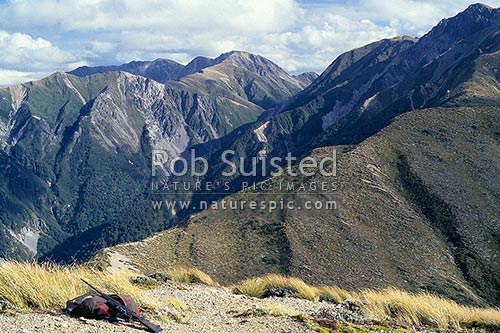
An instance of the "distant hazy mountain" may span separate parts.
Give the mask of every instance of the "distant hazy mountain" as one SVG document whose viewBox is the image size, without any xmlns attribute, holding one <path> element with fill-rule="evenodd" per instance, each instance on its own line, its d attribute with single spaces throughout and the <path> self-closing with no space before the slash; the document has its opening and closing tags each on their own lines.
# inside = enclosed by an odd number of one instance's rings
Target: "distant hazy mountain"
<svg viewBox="0 0 500 333">
<path fill-rule="evenodd" d="M 91 67 L 83 66 L 67 73 L 81 77 L 99 73 L 103 73 L 113 71 L 122 71 L 151 78 L 159 82 L 164 82 L 176 79 L 179 77 L 179 73 L 184 67 L 184 66 L 174 61 L 165 59 L 157 59 L 153 61 L 133 61 L 129 63 L 121 65 Z"/>
<path fill-rule="evenodd" d="M 197 73 L 208 67 L 212 67 L 223 62 L 229 57 L 240 56 L 245 55 L 249 57 L 253 57 L 252 61 L 260 61 L 262 66 L 270 66 L 282 74 L 283 70 L 265 58 L 247 53 L 242 51 L 233 51 L 223 54 L 216 58 L 209 58 L 200 56 L 195 58 L 185 66 L 171 60 L 165 59 L 157 59 L 153 61 L 133 61 L 129 63 L 120 65 L 102 66 L 93 67 L 83 66 L 67 73 L 81 77 L 94 74 L 115 71 L 122 71 L 146 77 L 162 83 L 174 80 L 178 80 L 188 75 Z M 292 76 L 299 82 L 300 86 L 305 87 L 314 81 L 318 77 L 318 73 L 310 72 Z M 289 78 L 289 74 L 284 74 L 285 77 Z M 247 64 L 241 63 L 242 66 L 248 65 L 248 61 Z"/>
<path fill-rule="evenodd" d="M 276 200 L 294 198 L 299 201 L 332 199 L 338 202 L 338 210 L 277 210 L 272 212 L 249 210 L 208 210 L 187 219 L 180 226 L 139 244 L 127 244 L 114 249 L 126 254 L 142 268 L 153 270 L 175 262 L 195 265 L 226 282 L 270 272 L 298 275 L 311 282 L 336 284 L 349 288 L 395 286 L 416 290 L 430 290 L 471 302 L 500 304 L 500 269 L 498 255 L 500 248 L 500 192 L 497 185 L 500 166 L 499 136 L 500 92 L 500 11 L 477 3 L 452 18 L 443 20 L 428 33 L 419 39 L 404 37 L 382 40 L 342 54 L 310 86 L 271 112 L 263 115 L 260 121 L 230 134 L 222 147 L 236 150 L 236 157 L 281 156 L 290 151 L 306 155 L 316 148 L 311 155 L 319 160 L 330 148 L 316 149 L 336 144 L 339 152 L 337 190 L 334 194 L 314 193 L 258 194 L 259 200 Z M 317 174 L 303 179 L 305 183 L 328 180 Z M 246 193 L 239 193 L 226 199 L 248 200 Z M 155 259 L 146 266 L 140 258 L 145 253 Z M 266 183 L 277 183 L 291 178 L 271 177 Z"/>
<path fill-rule="evenodd" d="M 305 73 L 294 75 L 294 77 L 308 85 L 310 84 L 318 78 L 320 76 L 315 72 L 305 72 Z"/>
</svg>

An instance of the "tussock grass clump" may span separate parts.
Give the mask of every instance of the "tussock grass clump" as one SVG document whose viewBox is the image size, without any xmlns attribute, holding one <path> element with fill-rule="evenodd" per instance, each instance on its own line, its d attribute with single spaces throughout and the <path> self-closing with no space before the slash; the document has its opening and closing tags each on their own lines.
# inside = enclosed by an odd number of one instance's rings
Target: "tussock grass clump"
<svg viewBox="0 0 500 333">
<path fill-rule="evenodd" d="M 320 301 L 325 301 L 333 303 L 339 304 L 348 299 L 353 299 L 353 295 L 352 295 L 348 292 L 338 287 L 322 285 L 322 286 L 317 287 L 317 294 L 319 298 Z"/>
<path fill-rule="evenodd" d="M 179 266 L 181 267 L 172 267 L 167 269 L 165 273 L 167 278 L 173 282 L 178 283 L 199 283 L 211 286 L 215 286 L 215 283 L 211 277 L 207 274 L 196 268 L 185 267 Z"/>
<path fill-rule="evenodd" d="M 455 330 L 468 327 L 475 328 L 500 328 L 500 309 L 492 308 L 479 308 L 462 305 L 442 297 L 427 293 L 414 294 L 392 288 L 381 290 L 367 290 L 351 293 L 336 287 L 326 286 L 312 287 L 300 279 L 273 274 L 245 280 L 235 286 L 235 291 L 249 296 L 261 298 L 270 296 L 295 297 L 315 301 L 319 300 L 340 303 L 347 299 L 357 300 L 361 311 L 367 316 L 381 322 L 393 322 L 404 325 L 413 325 Z M 64 309 L 67 300 L 92 291 L 79 280 L 83 278 L 105 292 L 127 294 L 135 298 L 141 307 L 153 310 L 164 309 L 168 307 L 175 309 L 173 319 L 181 321 L 183 316 L 176 311 L 185 311 L 190 309 L 183 301 L 173 298 L 153 299 L 144 294 L 144 290 L 131 282 L 131 273 L 111 274 L 107 272 L 98 271 L 86 266 L 61 266 L 53 264 L 6 262 L 0 265 L 0 300 L 12 306 L 18 311 L 27 311 L 31 309 L 51 310 Z M 214 286 L 214 281 L 206 274 L 197 269 L 180 267 L 168 269 L 165 274 L 169 280 L 179 283 L 201 283 Z M 294 310 L 273 306 L 264 313 L 279 316 L 300 316 Z"/>
<path fill-rule="evenodd" d="M 234 287 L 235 292 L 241 294 L 252 297 L 261 298 L 265 297 L 266 291 L 266 286 L 262 278 L 251 278 L 242 281 Z"/>
<path fill-rule="evenodd" d="M 426 293 L 414 294 L 392 288 L 380 291 L 366 290 L 361 292 L 359 296 L 365 301 L 363 307 L 365 313 L 381 320 L 389 318 L 394 319 L 402 323 L 413 325 L 420 325 L 433 326 L 442 329 L 456 329 L 474 324 L 493 325 L 495 326 L 500 325 L 500 309 L 489 309 L 477 308 L 461 305 L 453 301 L 434 295 Z"/>
<path fill-rule="evenodd" d="M 261 298 L 271 296 L 287 296 L 306 299 L 313 301 L 319 300 L 316 288 L 309 286 L 301 279 L 275 274 L 270 274 L 263 277 L 248 279 L 243 281 L 236 285 L 235 289 L 237 292 L 248 296 Z"/>
<path fill-rule="evenodd" d="M 92 291 L 79 279 L 83 278 L 104 292 L 126 294 L 131 295 L 143 306 L 153 309 L 157 306 L 156 302 L 142 295 L 142 291 L 130 283 L 128 274 L 111 275 L 105 272 L 96 271 L 84 266 L 61 266 L 53 264 L 44 264 L 12 262 L 6 262 L 0 265 L 0 300 L 7 302 L 18 310 L 25 311 L 31 309 L 53 310 L 65 308 L 66 301 L 80 295 Z"/>
<path fill-rule="evenodd" d="M 329 286 L 311 287 L 299 279 L 273 274 L 264 276 L 245 280 L 235 285 L 235 292 L 249 296 L 261 298 L 272 296 L 286 296 L 302 298 L 314 301 L 326 301 L 339 304 L 348 299 L 357 300 L 362 312 L 367 316 L 382 322 L 386 321 L 395 322 L 400 324 L 433 327 L 441 329 L 456 329 L 468 327 L 500 327 L 500 309 L 492 308 L 479 308 L 462 305 L 439 296 L 427 293 L 414 294 L 392 288 L 381 290 L 365 290 L 355 293 L 350 293 L 340 288 Z"/>
</svg>

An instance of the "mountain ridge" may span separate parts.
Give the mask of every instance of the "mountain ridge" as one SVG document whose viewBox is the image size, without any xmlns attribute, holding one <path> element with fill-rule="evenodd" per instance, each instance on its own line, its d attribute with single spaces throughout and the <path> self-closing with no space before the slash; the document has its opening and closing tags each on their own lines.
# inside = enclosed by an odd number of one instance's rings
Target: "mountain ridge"
<svg viewBox="0 0 500 333">
<path fill-rule="evenodd" d="M 98 256 L 106 268 L 107 256 L 118 253 L 127 257 L 127 262 L 142 271 L 151 273 L 174 265 L 186 265 L 198 267 L 222 282 L 230 284 L 240 279 L 268 273 L 297 276 L 313 284 L 333 284 L 348 289 L 396 287 L 413 291 L 432 291 L 462 302 L 478 304 L 498 304 L 499 270 L 495 258 L 499 244 L 497 240 L 500 193 L 491 184 L 500 165 L 500 153 L 498 149 L 498 108 L 430 109 L 412 112 L 402 115 L 376 135 L 355 146 L 324 147 L 314 150 L 310 156 L 317 160 L 331 154 L 331 149 L 337 149 L 337 176 L 332 180 L 319 175 L 297 179 L 284 176 L 267 178 L 263 183 L 266 188 L 278 188 L 279 184 L 291 181 L 304 184 L 334 182 L 335 191 L 327 193 L 288 191 L 284 193 L 248 190 L 225 197 L 226 204 L 251 200 L 294 202 L 295 206 L 303 207 L 306 200 L 325 202 L 332 200 L 337 203 L 335 210 L 259 210 L 221 209 L 221 203 L 191 216 L 175 227 L 136 243 L 121 244 L 105 250 Z M 445 138 L 448 133 L 453 133 L 455 141 Z M 488 156 L 482 155 L 482 151 L 488 151 Z M 457 153 L 466 149 L 463 156 Z M 480 175 L 473 170 L 482 170 Z"/>
<path fill-rule="evenodd" d="M 86 66 L 82 66 L 66 73 L 78 76 L 86 76 L 94 74 L 112 71 L 122 71 L 151 78 L 159 82 L 164 82 L 169 81 L 178 77 L 178 73 L 184 68 L 184 66 L 174 61 L 167 59 L 159 59 L 161 58 L 151 61 L 132 61 L 128 63 L 120 65 L 100 66 L 92 67 Z"/>
<path fill-rule="evenodd" d="M 358 143 L 382 128 L 396 115 L 416 109 L 444 105 L 494 105 L 498 102 L 497 97 L 498 83 L 495 76 L 499 26 L 498 17 L 500 9 L 485 9 L 492 19 L 491 25 L 484 23 L 482 5 L 472 6 L 452 18 L 444 20 L 421 38 L 402 37 L 375 42 L 340 55 L 319 78 L 282 108 L 267 127 L 268 145 L 260 144 L 254 151 L 265 149 L 279 155 L 291 148 L 302 154 L 315 147 L 323 145 Z M 454 25 L 461 26 L 462 37 L 455 35 Z M 249 130 L 241 140 L 251 141 L 252 134 Z M 324 129 L 318 133 L 317 128 Z"/>
<path fill-rule="evenodd" d="M 159 58 L 151 61 L 132 61 L 128 63 L 120 65 L 107 65 L 91 67 L 89 66 L 81 66 L 66 73 L 73 75 L 82 77 L 94 74 L 115 71 L 122 71 L 150 78 L 161 83 L 165 83 L 169 81 L 177 81 L 186 76 L 197 73 L 205 68 L 217 65 L 224 61 L 231 56 L 246 57 L 250 55 L 256 57 L 249 52 L 233 50 L 222 54 L 215 58 L 211 58 L 202 56 L 198 56 L 194 58 L 187 64 L 183 65 L 172 60 Z M 293 75 L 301 83 L 307 85 L 313 82 L 318 76 L 314 71 Z M 264 59 L 264 57 L 256 56 Z"/>
</svg>

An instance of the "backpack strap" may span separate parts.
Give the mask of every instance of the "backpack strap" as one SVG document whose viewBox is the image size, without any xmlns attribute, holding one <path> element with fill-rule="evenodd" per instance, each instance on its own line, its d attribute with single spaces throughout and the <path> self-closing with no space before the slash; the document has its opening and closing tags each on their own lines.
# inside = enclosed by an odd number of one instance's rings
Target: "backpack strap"
<svg viewBox="0 0 500 333">
<path fill-rule="evenodd" d="M 107 307 L 102 304 L 96 304 L 96 306 L 100 308 L 106 315 L 107 317 L 111 317 L 110 313 L 109 312 Z"/>
</svg>

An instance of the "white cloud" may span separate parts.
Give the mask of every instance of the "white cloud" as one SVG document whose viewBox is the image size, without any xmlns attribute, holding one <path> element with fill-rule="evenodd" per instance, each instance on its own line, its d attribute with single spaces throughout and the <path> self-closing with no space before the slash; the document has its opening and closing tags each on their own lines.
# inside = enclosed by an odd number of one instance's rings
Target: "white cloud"
<svg viewBox="0 0 500 333">
<path fill-rule="evenodd" d="M 0 68 L 25 72 L 44 72 L 48 69 L 60 68 L 63 69 L 71 65 L 78 64 L 77 58 L 68 52 L 62 50 L 52 45 L 48 40 L 41 38 L 33 38 L 29 35 L 20 32 L 10 33 L 0 30 L 0 50 L 1 54 L 0 61 Z"/>
<path fill-rule="evenodd" d="M 22 82 L 30 81 L 44 76 L 47 73 L 42 73 L 26 72 L 11 70 L 0 69 L 0 87 L 4 87 L 13 85 Z"/>
<path fill-rule="evenodd" d="M 131 30 L 155 28 L 160 29 L 165 27 L 187 29 L 191 32 L 222 28 L 243 31 L 259 32 L 282 29 L 294 23 L 296 14 L 300 9 L 293 0 L 255 0 L 251 1 L 241 0 L 232 1 L 222 0 L 207 1 L 203 0 L 145 0 L 141 1 L 131 0 L 87 0 L 69 1 L 47 0 L 16 0 L 0 8 L 0 16 L 4 19 L 8 18 L 8 24 L 17 26 L 26 25 L 41 29 L 54 28 L 60 31 L 83 31 L 105 29 L 124 29 Z"/>
<path fill-rule="evenodd" d="M 291 0 L 209 0 L 83 0 L 69 1 L 47 0 L 13 0 L 0 6 L 0 42 L 0 68 L 30 73 L 46 73 L 56 70 L 67 70 L 78 62 L 94 64 L 110 64 L 142 59 L 169 58 L 184 63 L 197 55 L 214 56 L 232 49 L 238 49 L 260 54 L 269 58 L 290 71 L 296 72 L 310 70 L 321 71 L 341 53 L 379 39 L 403 34 L 419 36 L 426 32 L 442 18 L 452 16 L 464 9 L 474 1 L 456 0 L 431 1 L 427 0 L 351 0 L 342 5 L 336 2 L 319 1 L 313 6 Z M 489 5 L 500 6 L 500 0 L 494 0 Z M 34 38 L 30 36 L 43 36 L 43 38 Z"/>
<path fill-rule="evenodd" d="M 323 69 L 327 67 L 337 55 L 353 48 L 358 47 L 373 41 L 397 35 L 397 31 L 388 26 L 379 26 L 368 20 L 351 20 L 339 15 L 326 14 L 317 16 L 310 16 L 306 18 L 306 24 L 296 31 L 273 34 L 269 34 L 264 37 L 261 44 L 256 45 L 255 52 L 264 54 L 282 66 L 287 70 L 292 72 Z"/>
</svg>

